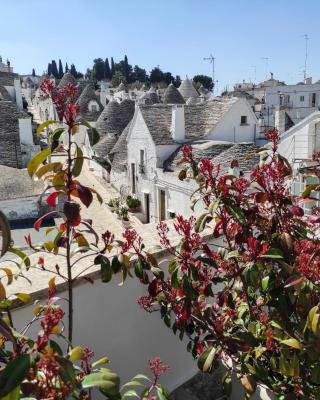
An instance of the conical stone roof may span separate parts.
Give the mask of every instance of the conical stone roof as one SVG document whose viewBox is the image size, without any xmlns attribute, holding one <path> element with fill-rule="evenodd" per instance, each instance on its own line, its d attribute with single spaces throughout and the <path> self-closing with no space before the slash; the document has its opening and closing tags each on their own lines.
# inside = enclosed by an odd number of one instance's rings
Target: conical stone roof
<svg viewBox="0 0 320 400">
<path fill-rule="evenodd" d="M 85 120 L 90 121 L 97 121 L 98 118 L 102 111 L 103 106 L 102 105 L 98 96 L 96 95 L 93 84 L 87 84 L 85 88 L 83 90 L 78 100 L 78 103 L 80 107 L 80 114 Z M 90 101 L 94 101 L 98 104 L 98 108 L 96 112 L 89 111 L 89 107 Z"/>
<path fill-rule="evenodd" d="M 144 104 L 153 105 L 151 104 L 156 104 L 160 103 L 159 98 L 154 87 L 150 87 L 150 89 L 140 97 L 139 102 Z"/>
<path fill-rule="evenodd" d="M 70 83 L 74 85 L 76 85 L 76 80 L 73 75 L 69 72 L 66 72 L 63 76 L 60 82 L 59 81 L 58 87 L 59 89 L 63 89 L 66 85 L 66 84 Z"/>
<path fill-rule="evenodd" d="M 167 88 L 164 93 L 163 99 L 163 103 L 168 104 L 185 104 L 185 101 L 181 94 L 175 86 L 171 83 Z"/>
<path fill-rule="evenodd" d="M 184 79 L 178 89 L 185 101 L 190 98 L 195 97 L 195 98 L 199 97 L 199 95 L 194 86 L 192 80 L 191 80 L 187 78 L 185 80 Z"/>
<path fill-rule="evenodd" d="M 134 113 L 135 107 L 135 101 L 128 99 L 123 100 L 120 104 L 116 101 L 113 98 L 106 106 L 103 111 L 100 115 L 97 121 L 96 127 L 100 135 L 102 136 L 106 135 L 111 136 L 119 136 L 128 123 L 132 118 Z"/>
<path fill-rule="evenodd" d="M 125 90 L 126 88 L 123 82 L 121 81 L 120 85 L 118 86 L 116 91 L 118 92 L 121 91 Z"/>
</svg>

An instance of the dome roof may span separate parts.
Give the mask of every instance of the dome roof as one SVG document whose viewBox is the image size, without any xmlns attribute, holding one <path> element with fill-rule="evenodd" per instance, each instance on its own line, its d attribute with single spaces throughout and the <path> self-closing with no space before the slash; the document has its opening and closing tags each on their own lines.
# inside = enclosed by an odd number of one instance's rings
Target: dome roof
<svg viewBox="0 0 320 400">
<path fill-rule="evenodd" d="M 135 107 L 135 101 L 127 99 L 123 100 L 120 104 L 116 101 L 113 98 L 105 107 L 103 111 L 100 115 L 96 123 L 96 127 L 101 136 L 107 135 L 110 136 L 116 136 L 120 135 L 128 123 L 132 118 L 134 113 Z"/>
<path fill-rule="evenodd" d="M 78 100 L 78 103 L 80 107 L 80 113 L 81 117 L 82 117 L 88 121 L 97 121 L 98 118 L 103 108 L 98 96 L 96 95 L 93 84 L 89 82 L 83 90 Z M 94 101 L 96 102 L 98 106 L 97 110 L 93 112 L 89 110 L 89 105 L 90 101 Z"/>
<path fill-rule="evenodd" d="M 185 104 L 185 101 L 181 94 L 175 86 L 171 83 L 167 88 L 164 93 L 163 99 L 163 103 L 170 104 Z"/>
<path fill-rule="evenodd" d="M 62 89 L 69 83 L 76 85 L 76 80 L 73 75 L 69 72 L 66 72 L 63 76 L 61 80 L 58 85 L 59 90 L 60 89 Z"/>
<path fill-rule="evenodd" d="M 125 90 L 126 88 L 123 82 L 121 81 L 120 85 L 118 86 L 116 91 L 118 92 L 121 91 Z"/>
<path fill-rule="evenodd" d="M 150 105 L 154 104 L 158 104 L 160 102 L 159 99 L 159 98 L 154 87 L 150 87 L 150 89 L 140 97 L 139 102 Z"/>
<path fill-rule="evenodd" d="M 199 89 L 200 94 L 205 95 L 209 94 L 208 93 L 208 90 L 201 84 L 200 88 Z"/>
<path fill-rule="evenodd" d="M 185 101 L 190 98 L 195 97 L 199 97 L 199 95 L 194 86 L 192 80 L 191 80 L 187 78 L 185 80 L 184 79 L 178 89 Z"/>
<path fill-rule="evenodd" d="M 199 96 L 197 97 L 189 97 L 186 102 L 187 105 L 194 105 L 199 104 L 200 101 L 201 103 L 201 98 L 200 100 Z"/>
</svg>

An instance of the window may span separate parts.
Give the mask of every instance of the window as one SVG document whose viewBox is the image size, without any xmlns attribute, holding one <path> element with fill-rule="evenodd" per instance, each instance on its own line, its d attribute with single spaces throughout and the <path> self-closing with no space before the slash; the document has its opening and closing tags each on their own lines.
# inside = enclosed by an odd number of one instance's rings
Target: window
<svg viewBox="0 0 320 400">
<path fill-rule="evenodd" d="M 96 104 L 92 104 L 91 107 L 91 112 L 97 112 L 97 105 Z"/>
<path fill-rule="evenodd" d="M 316 101 L 316 93 L 312 93 L 311 96 L 311 107 L 315 107 Z"/>
<path fill-rule="evenodd" d="M 304 96 L 300 96 L 300 102 L 304 102 Z"/>
<path fill-rule="evenodd" d="M 139 171 L 142 174 L 144 174 L 145 170 L 144 159 L 144 150 L 140 150 L 140 156 Z"/>
<path fill-rule="evenodd" d="M 243 125 L 247 125 L 247 116 L 241 116 L 241 123 L 239 124 Z"/>
</svg>

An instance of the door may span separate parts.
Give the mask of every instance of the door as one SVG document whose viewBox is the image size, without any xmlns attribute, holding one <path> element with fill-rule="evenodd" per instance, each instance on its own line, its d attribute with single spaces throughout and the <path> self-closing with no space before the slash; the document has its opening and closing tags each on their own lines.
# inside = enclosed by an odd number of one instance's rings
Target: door
<svg viewBox="0 0 320 400">
<path fill-rule="evenodd" d="M 131 165 L 131 190 L 134 195 L 136 192 L 136 180 L 135 165 L 133 162 Z"/>
<path fill-rule="evenodd" d="M 159 213 L 160 221 L 162 221 L 166 219 L 166 211 L 165 207 L 166 199 L 166 195 L 164 190 L 160 190 L 159 197 L 160 212 Z"/>
<path fill-rule="evenodd" d="M 146 193 L 144 195 L 144 201 L 146 221 L 146 223 L 150 223 L 150 195 Z"/>
<path fill-rule="evenodd" d="M 316 103 L 316 93 L 312 93 L 311 106 L 311 107 L 315 107 Z"/>
</svg>

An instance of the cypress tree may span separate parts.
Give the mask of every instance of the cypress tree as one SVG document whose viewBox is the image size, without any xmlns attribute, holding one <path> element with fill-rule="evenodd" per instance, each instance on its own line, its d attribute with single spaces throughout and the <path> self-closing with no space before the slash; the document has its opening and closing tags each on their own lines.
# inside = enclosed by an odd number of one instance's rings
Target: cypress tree
<svg viewBox="0 0 320 400">
<path fill-rule="evenodd" d="M 77 71 L 74 64 L 71 64 L 70 72 L 76 79 L 77 77 Z"/>
<path fill-rule="evenodd" d="M 55 60 L 52 60 L 51 65 L 51 71 L 54 77 L 58 79 L 59 78 L 59 74 L 56 62 Z"/>
<path fill-rule="evenodd" d="M 115 66 L 114 61 L 112 56 L 111 58 L 111 74 L 112 78 L 115 72 Z"/>
<path fill-rule="evenodd" d="M 32 70 L 32 76 L 35 77 L 36 75 L 34 67 Z"/>
<path fill-rule="evenodd" d="M 107 80 L 111 80 L 112 76 L 111 70 L 110 67 L 108 58 L 106 58 L 105 63 L 105 77 Z"/>
<path fill-rule="evenodd" d="M 68 72 L 69 70 L 68 64 L 66 62 L 65 68 L 65 72 Z"/>
<path fill-rule="evenodd" d="M 52 67 L 51 63 L 48 63 L 47 72 L 48 76 L 51 76 L 52 72 Z"/>
<path fill-rule="evenodd" d="M 63 77 L 64 71 L 63 73 L 63 68 L 62 63 L 60 58 L 59 60 L 59 69 L 58 74 L 59 72 L 59 77 L 60 79 Z"/>
</svg>

